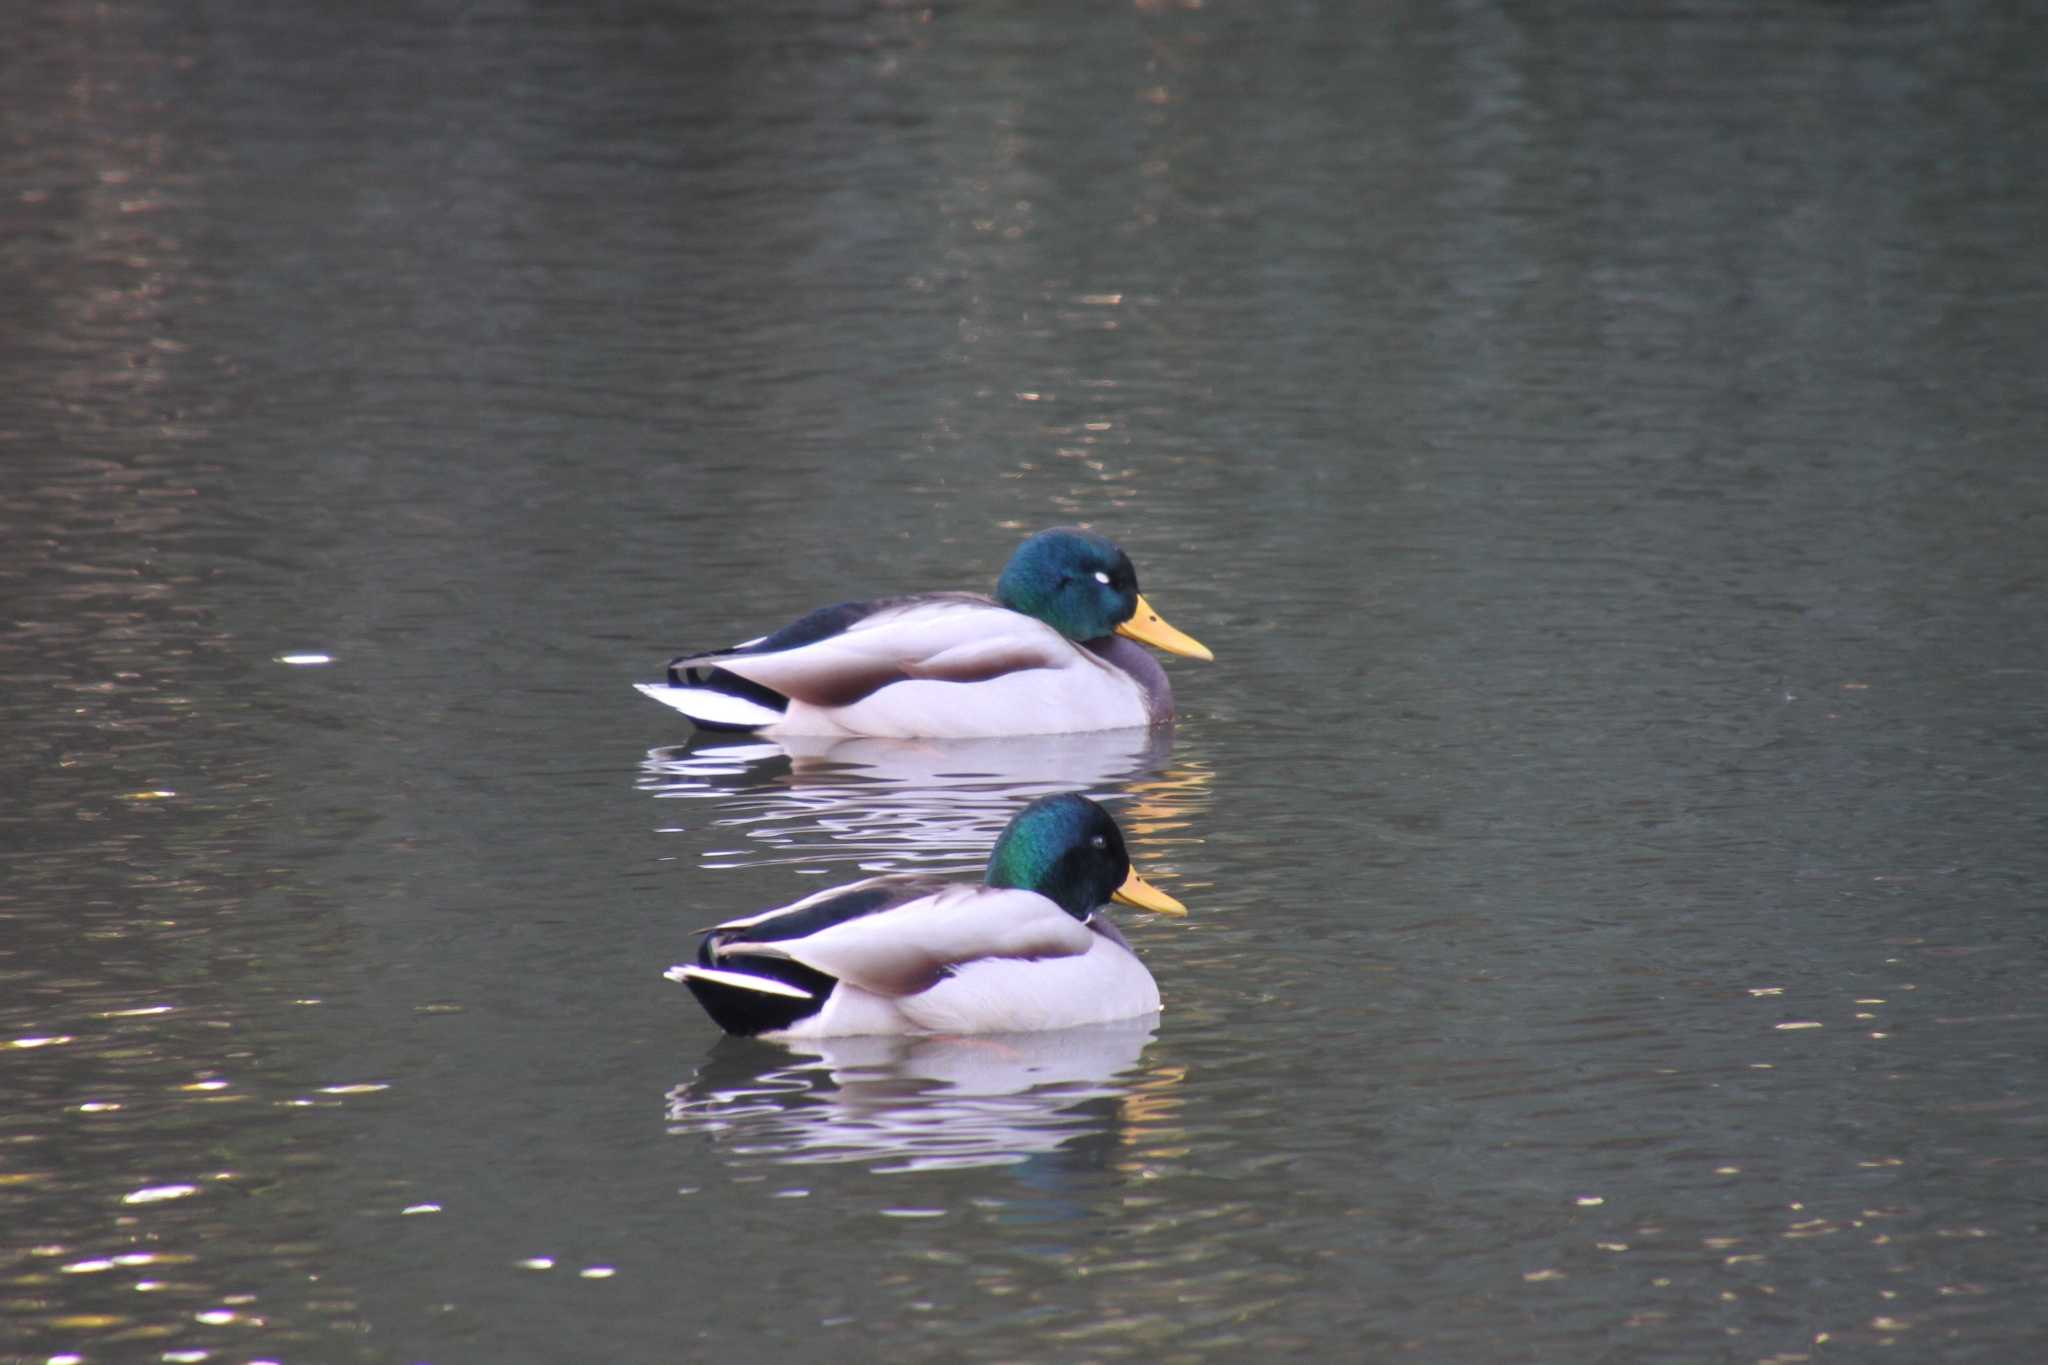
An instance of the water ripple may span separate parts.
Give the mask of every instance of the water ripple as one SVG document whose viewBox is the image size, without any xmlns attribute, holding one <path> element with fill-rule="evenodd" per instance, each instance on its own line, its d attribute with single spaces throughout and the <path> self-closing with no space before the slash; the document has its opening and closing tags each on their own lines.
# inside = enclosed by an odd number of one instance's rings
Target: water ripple
<svg viewBox="0 0 2048 1365">
<path fill-rule="evenodd" d="M 693 1078 L 669 1091 L 665 1111 L 671 1134 L 713 1138 L 723 1159 L 735 1166 L 858 1163 L 885 1174 L 1018 1164 L 1096 1135 L 1118 1143 L 1133 1142 L 1159 1104 L 1158 1088 L 1178 1080 L 1177 1071 L 1139 1072 L 1140 1054 L 1157 1032 L 1157 1014 L 1100 1026 L 1038 1034 L 940 1038 L 864 1037 L 807 1042 L 797 1054 L 761 1043 L 723 1042 Z"/>
<path fill-rule="evenodd" d="M 946 742 L 875 739 L 806 739 L 654 749 L 642 764 L 639 788 L 660 800 L 714 800 L 717 806 L 701 826 L 729 836 L 696 856 L 701 866 L 712 870 L 789 865 L 820 872 L 828 864 L 853 863 L 865 872 L 980 868 L 1000 830 L 1023 804 L 1044 794 L 1080 790 L 1112 807 L 1147 875 L 1173 876 L 1171 851 L 1208 801 L 1209 770 L 1202 760 L 1171 761 L 1172 730 L 1164 729 Z M 680 822 L 663 833 L 686 832 Z"/>
</svg>

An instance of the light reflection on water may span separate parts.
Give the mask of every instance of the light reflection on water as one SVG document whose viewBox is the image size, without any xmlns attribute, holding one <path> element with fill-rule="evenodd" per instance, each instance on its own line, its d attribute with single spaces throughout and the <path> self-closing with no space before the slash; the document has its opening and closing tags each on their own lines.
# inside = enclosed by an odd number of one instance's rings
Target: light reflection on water
<svg viewBox="0 0 2048 1365">
<path fill-rule="evenodd" d="M 884 1037 L 815 1040 L 786 1051 L 771 1044 L 732 1040 L 720 1044 L 691 1080 L 672 1089 L 666 1102 L 670 1133 L 709 1138 L 726 1162 L 800 1165 L 858 1163 L 885 1174 L 1018 1164 L 1094 1138 L 1122 1148 L 1142 1140 L 1147 1124 L 1173 1108 L 1169 1092 L 1180 1076 L 1169 1068 L 1140 1069 L 1140 1055 L 1157 1033 L 1159 1015 L 1043 1034 L 906 1038 Z"/>
<path fill-rule="evenodd" d="M 1207 806 L 1210 771 L 1202 759 L 1172 760 L 1172 727 L 1079 734 L 938 742 L 888 739 L 792 739 L 735 744 L 717 740 L 648 752 L 638 787 L 658 799 L 716 801 L 702 825 L 732 836 L 699 855 L 701 866 L 713 870 L 791 865 L 813 874 L 848 861 L 867 873 L 941 869 L 978 870 L 1005 824 L 1024 804 L 1046 794 L 1079 791 L 1105 803 L 1115 816 L 1145 877 L 1174 878 L 1174 851 L 1199 840 L 1190 832 Z M 688 833 L 680 823 L 663 828 L 666 834 Z"/>
</svg>

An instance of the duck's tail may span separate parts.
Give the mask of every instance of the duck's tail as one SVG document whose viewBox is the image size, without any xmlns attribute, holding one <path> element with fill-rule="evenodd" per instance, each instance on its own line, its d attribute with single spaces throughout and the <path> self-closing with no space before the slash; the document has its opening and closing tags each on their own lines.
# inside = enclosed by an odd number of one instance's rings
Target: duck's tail
<svg viewBox="0 0 2048 1365">
<path fill-rule="evenodd" d="M 822 1009 L 830 986 L 822 993 L 770 976 L 693 964 L 673 965 L 663 975 L 686 985 L 718 1026 L 728 1033 L 749 1036 L 784 1029 Z"/>
<path fill-rule="evenodd" d="M 698 728 L 714 731 L 752 732 L 782 720 L 788 705 L 788 697 L 721 668 L 693 666 L 684 657 L 670 663 L 666 684 L 636 684 L 636 690 L 687 715 Z"/>
</svg>

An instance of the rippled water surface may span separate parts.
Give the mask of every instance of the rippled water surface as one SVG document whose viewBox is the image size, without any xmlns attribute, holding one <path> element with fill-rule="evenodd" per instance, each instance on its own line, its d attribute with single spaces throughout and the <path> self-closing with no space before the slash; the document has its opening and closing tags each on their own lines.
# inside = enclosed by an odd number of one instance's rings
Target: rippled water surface
<svg viewBox="0 0 2048 1365">
<path fill-rule="evenodd" d="M 0 734 L 0 1356 L 32 1361 L 1105 1360 L 2029 1360 L 2048 1342 L 2048 1006 L 2048 407 L 2042 30 L 2004 5 L 1698 5 L 1538 14 L 1478 5 L 212 6 L 31 0 L 0 49 Z M 723 1039 L 663 972 L 708 924 L 879 869 L 975 868 L 1012 810 L 1062 788 L 1104 799 L 1186 920 L 1120 915 L 1167 1000 L 1162 1016 L 1065 1034 L 773 1045 Z M 1169 664 L 1182 714 L 1171 731 L 981 744 L 747 742 L 705 735 L 630 690 L 679 649 L 750 637 L 822 602 L 921 588 L 985 589 L 1027 531 L 1078 519 L 1124 544 L 1153 603 L 1218 656 Z"/>
</svg>

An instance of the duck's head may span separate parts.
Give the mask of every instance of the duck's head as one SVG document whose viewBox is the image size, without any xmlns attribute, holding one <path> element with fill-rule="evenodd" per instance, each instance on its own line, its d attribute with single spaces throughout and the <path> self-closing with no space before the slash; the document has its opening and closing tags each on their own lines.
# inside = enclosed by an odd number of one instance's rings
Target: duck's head
<svg viewBox="0 0 2048 1365">
<path fill-rule="evenodd" d="M 1139 594 L 1136 573 L 1127 555 L 1111 541 L 1079 528 L 1055 528 L 1030 537 L 1016 550 L 997 583 L 995 598 L 1005 607 L 1044 621 L 1069 639 L 1087 642 L 1117 633 L 1169 652 L 1207 660 L 1214 656 L 1204 645 L 1166 623 Z"/>
<path fill-rule="evenodd" d="M 1131 868 L 1120 830 L 1108 812 L 1091 800 L 1071 793 L 1039 798 L 1020 811 L 1007 826 L 992 851 L 985 880 L 988 886 L 1029 890 L 1045 896 L 1085 923 L 1096 909 L 1112 900 L 1165 914 L 1186 915 L 1183 904 L 1147 884 Z"/>
</svg>

